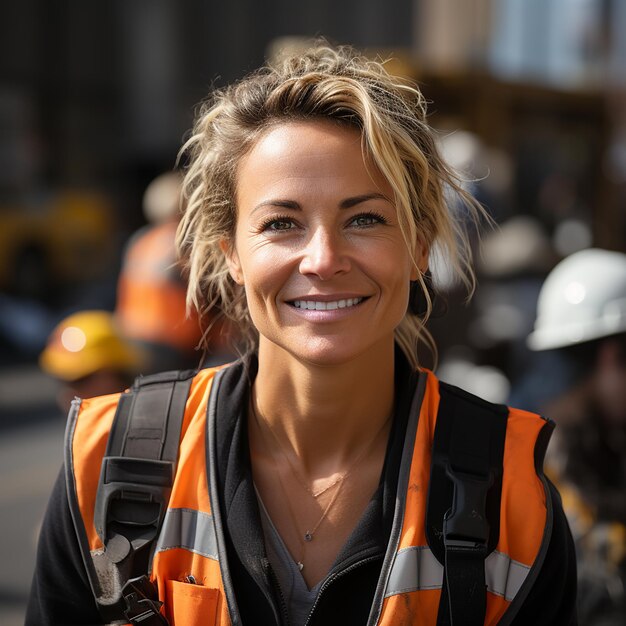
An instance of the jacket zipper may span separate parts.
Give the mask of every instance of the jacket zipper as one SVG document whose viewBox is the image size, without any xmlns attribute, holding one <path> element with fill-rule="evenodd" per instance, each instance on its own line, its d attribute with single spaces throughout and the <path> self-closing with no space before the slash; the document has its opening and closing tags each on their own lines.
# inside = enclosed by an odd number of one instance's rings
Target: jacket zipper
<svg viewBox="0 0 626 626">
<path fill-rule="evenodd" d="M 273 598 L 270 597 L 271 594 L 265 594 L 272 607 L 273 612 L 277 619 L 277 625 L 288 625 L 289 623 L 288 609 L 277 577 L 270 564 L 267 569 L 270 578 L 271 578 L 275 592 L 280 602 L 280 607 L 283 619 L 280 620 L 276 610 L 275 604 Z"/>
<path fill-rule="evenodd" d="M 323 583 L 305 623 L 305 626 L 311 626 L 315 611 L 320 601 L 322 594 L 339 578 L 352 572 L 362 566 L 376 560 L 380 560 L 380 555 L 376 555 L 361 560 L 334 574 L 331 574 Z"/>
</svg>

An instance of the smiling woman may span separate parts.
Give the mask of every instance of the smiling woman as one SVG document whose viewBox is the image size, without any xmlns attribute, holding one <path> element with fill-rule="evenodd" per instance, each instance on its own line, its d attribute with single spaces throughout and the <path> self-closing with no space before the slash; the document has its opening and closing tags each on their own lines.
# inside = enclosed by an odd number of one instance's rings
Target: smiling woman
<svg viewBox="0 0 626 626">
<path fill-rule="evenodd" d="M 325 54 L 289 58 L 279 67 L 261 69 L 244 81 L 213 94 L 200 113 L 194 132 L 184 148 L 192 163 L 184 183 L 189 203 L 179 231 L 179 246 L 190 263 L 189 301 L 202 308 L 217 304 L 247 332 L 250 347 L 256 347 L 258 330 L 251 321 L 243 289 L 236 289 L 226 277 L 225 259 L 220 253 L 225 241 L 232 241 L 235 235 L 241 169 L 259 140 L 264 144 L 270 158 L 274 149 L 281 150 L 280 138 L 286 131 L 277 131 L 271 144 L 265 136 L 275 127 L 295 122 L 325 121 L 325 125 L 352 131 L 354 142 L 352 158 L 358 153 L 358 163 L 368 171 L 372 189 L 384 181 L 386 200 L 394 206 L 394 218 L 407 249 L 412 252 L 419 245 L 421 255 L 425 257 L 435 241 L 449 261 L 452 270 L 471 293 L 474 282 L 465 230 L 460 223 L 455 222 L 446 206 L 444 191 L 453 191 L 466 206 L 470 219 L 483 214 L 482 208 L 462 188 L 457 177 L 439 155 L 434 132 L 427 126 L 425 101 L 420 91 L 411 83 L 389 75 L 381 64 L 343 50 L 338 53 L 325 47 Z M 422 271 L 417 274 L 415 291 L 425 302 L 425 314 L 418 316 L 407 314 L 395 330 L 396 340 L 411 364 L 417 368 L 416 343 L 423 341 L 435 348 L 425 326 L 432 304 Z M 309 155 L 309 160 L 293 166 L 306 168 L 323 157 L 321 143 Z M 308 172 L 294 170 L 294 174 L 307 179 Z M 293 207 L 293 203 L 283 202 L 273 208 Z M 412 261 L 426 266 L 423 258 Z M 327 129 L 324 140 L 332 134 Z"/>
<path fill-rule="evenodd" d="M 440 157 L 419 90 L 350 50 L 321 47 L 262 70 L 211 96 L 183 150 L 190 162 L 185 180 L 186 206 L 177 239 L 190 273 L 188 299 L 200 311 L 218 305 L 248 336 L 244 357 L 223 369 L 162 376 L 139 383 L 129 393 L 77 403 L 70 417 L 66 480 L 59 483 L 43 530 L 28 623 L 97 623 L 118 618 L 134 624 L 356 625 L 439 624 L 575 624 L 575 572 L 571 537 L 555 490 L 542 474 L 541 459 L 553 425 L 537 415 L 488 403 L 441 382 L 417 362 L 417 341 L 426 340 L 431 298 L 427 277 L 429 252 L 436 244 L 471 291 L 473 280 L 465 237 L 445 201 L 454 191 L 476 217 L 481 210 Z M 51 566 L 62 556 L 68 564 L 61 577 Z M 157 429 L 154 414 L 167 416 Z"/>
</svg>

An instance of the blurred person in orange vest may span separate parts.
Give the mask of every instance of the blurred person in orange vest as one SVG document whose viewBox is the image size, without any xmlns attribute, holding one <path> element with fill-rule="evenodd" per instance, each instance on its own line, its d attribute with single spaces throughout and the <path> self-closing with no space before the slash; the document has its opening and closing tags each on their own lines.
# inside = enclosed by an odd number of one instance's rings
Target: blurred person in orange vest
<svg viewBox="0 0 626 626">
<path fill-rule="evenodd" d="M 194 350 L 200 341 L 203 332 L 198 315 L 193 308 L 187 315 L 186 304 L 186 281 L 181 272 L 175 247 L 175 238 L 181 210 L 181 178 L 178 172 L 171 171 L 160 175 L 149 184 L 143 195 L 143 212 L 149 224 L 134 234 L 127 245 L 118 284 L 116 317 L 125 335 L 137 343 L 149 355 L 143 374 L 178 368 L 197 367 L 201 356 Z M 209 323 L 211 334 L 209 343 L 211 352 L 206 357 L 209 364 L 217 364 L 226 360 L 226 333 Z"/>
<path fill-rule="evenodd" d="M 561 382 L 562 391 L 553 393 L 540 409 L 553 417 L 559 426 L 549 449 L 547 465 L 559 488 L 576 543 L 579 580 L 579 622 L 588 626 L 623 625 L 626 618 L 626 407 L 626 254 L 598 249 L 587 249 L 571 255 L 559 263 L 547 277 L 540 292 L 535 330 L 529 335 L 528 346 L 535 351 L 555 351 L 554 356 L 561 359 L 563 374 L 554 371 L 554 377 Z"/>
<path fill-rule="evenodd" d="M 67 412 L 74 397 L 91 397 L 119 392 L 129 387 L 133 379 L 140 371 L 142 362 L 141 353 L 119 332 L 111 313 L 105 311 L 94 310 L 75 313 L 62 320 L 51 333 L 45 348 L 40 356 L 40 367 L 48 374 L 62 383 L 56 400 L 63 411 Z"/>
</svg>

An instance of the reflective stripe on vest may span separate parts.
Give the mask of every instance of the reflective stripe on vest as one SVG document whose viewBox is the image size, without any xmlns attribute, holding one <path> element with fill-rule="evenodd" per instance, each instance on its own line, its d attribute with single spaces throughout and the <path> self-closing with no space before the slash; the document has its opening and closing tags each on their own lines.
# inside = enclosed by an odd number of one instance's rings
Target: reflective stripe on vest
<svg viewBox="0 0 626 626">
<path fill-rule="evenodd" d="M 160 552 L 176 548 L 181 548 L 202 556 L 217 560 L 217 543 L 211 515 L 198 511 L 187 509 L 169 509 L 166 514 L 155 552 Z M 443 568 L 427 545 L 403 549 L 396 555 L 386 589 L 386 596 L 425 589 L 437 589 L 442 587 Z M 511 560 L 507 555 L 494 551 L 485 562 L 486 579 L 488 590 L 504 597 L 510 601 L 517 594 L 529 571 L 529 567 Z"/>
<path fill-rule="evenodd" d="M 203 512 L 186 509 L 169 509 L 166 514 L 155 552 L 160 552 L 176 548 L 181 548 L 202 556 L 217 560 L 217 545 L 212 516 Z M 427 546 L 417 546 L 401 550 L 396 555 L 385 591 L 385 597 L 397 594 L 427 589 L 441 589 L 444 569 Z M 528 566 L 513 561 L 506 555 L 495 551 L 486 559 L 485 566 L 487 587 L 490 592 L 503 596 L 509 601 L 515 597 L 530 570 Z"/>
<path fill-rule="evenodd" d="M 194 379 L 184 417 L 178 467 L 164 523 L 155 550 L 150 576 L 157 585 L 166 616 L 177 626 L 191 626 L 197 623 L 222 626 L 240 622 L 239 615 L 230 615 L 218 556 L 220 552 L 211 507 L 207 469 L 207 404 L 219 383 L 212 385 L 215 370 L 202 370 Z M 399 624 L 436 624 L 442 581 L 442 568 L 428 548 L 425 533 L 425 514 L 428 492 L 431 451 L 439 400 L 439 383 L 431 372 L 423 372 L 417 392 L 400 469 L 396 513 L 389 545 L 368 625 L 395 626 Z M 534 573 L 549 535 L 543 531 L 550 526 L 544 482 L 536 473 L 534 455 L 536 443 L 545 421 L 532 413 L 510 410 L 505 447 L 500 536 L 496 550 L 486 559 L 487 606 L 486 625 L 498 624 L 518 595 L 523 598 L 534 579 Z M 93 527 L 93 508 L 100 465 L 118 396 L 83 401 L 75 426 L 68 431 L 70 501 L 76 503 L 77 518 L 82 520 L 81 540 L 93 554 L 102 553 L 102 545 Z"/>
<path fill-rule="evenodd" d="M 212 516 L 206 513 L 189 509 L 169 509 L 166 513 L 163 524 L 156 546 L 155 553 L 177 548 L 181 548 L 202 556 L 217 560 L 218 558 L 217 543 Z"/>
<path fill-rule="evenodd" d="M 410 592 L 429 589 L 441 589 L 443 578 L 443 567 L 438 561 L 428 546 L 416 546 L 401 550 L 396 555 L 385 590 L 385 597 Z M 485 571 L 487 588 L 490 592 L 504 597 L 507 601 L 511 601 L 520 589 L 530 570 L 528 566 L 515 562 L 506 555 L 495 551 L 485 560 Z"/>
</svg>

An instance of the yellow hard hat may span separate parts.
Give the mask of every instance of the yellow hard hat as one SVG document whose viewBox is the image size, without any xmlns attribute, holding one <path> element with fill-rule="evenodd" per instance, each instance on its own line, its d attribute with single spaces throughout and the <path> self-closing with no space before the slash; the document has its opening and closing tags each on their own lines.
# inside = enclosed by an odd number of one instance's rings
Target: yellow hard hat
<svg viewBox="0 0 626 626">
<path fill-rule="evenodd" d="M 141 358 L 138 350 L 122 337 L 116 327 L 112 314 L 106 311 L 84 311 L 73 314 L 61 321 L 51 334 L 39 361 L 42 369 L 51 375 L 60 379 L 70 381 L 77 380 L 101 370 L 111 370 L 135 374 L 140 366 Z"/>
</svg>

